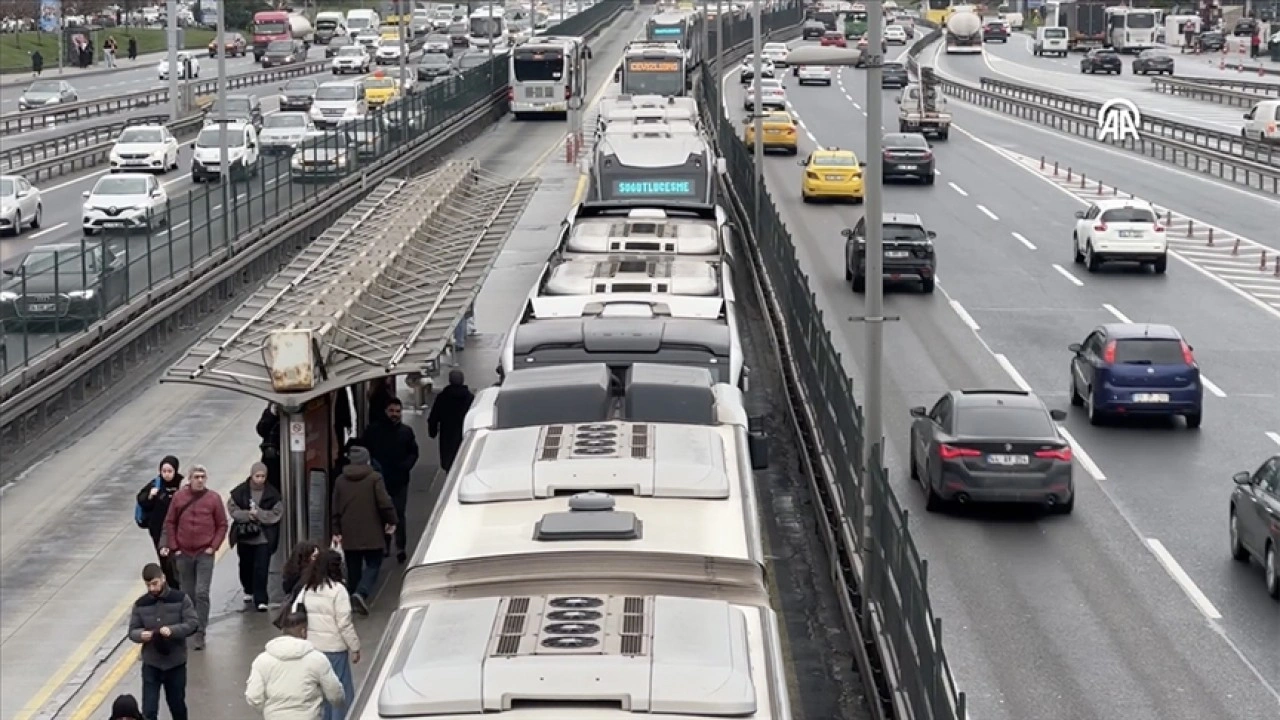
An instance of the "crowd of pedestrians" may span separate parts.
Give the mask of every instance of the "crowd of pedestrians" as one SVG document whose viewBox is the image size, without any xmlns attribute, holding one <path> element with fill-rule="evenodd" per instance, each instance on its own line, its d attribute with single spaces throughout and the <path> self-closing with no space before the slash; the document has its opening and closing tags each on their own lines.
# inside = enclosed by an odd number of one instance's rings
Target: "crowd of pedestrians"
<svg viewBox="0 0 1280 720">
<path fill-rule="evenodd" d="M 283 603 L 273 622 L 281 631 L 254 661 L 246 683 L 245 700 L 267 720 L 341 720 L 355 691 L 353 666 L 361 660 L 361 645 L 352 614 L 367 615 L 384 559 L 394 551 L 400 563 L 406 563 L 408 547 L 404 525 L 410 478 L 420 456 L 414 431 L 403 422 L 403 407 L 391 382 L 374 384 L 368 395 L 369 418 L 362 438 L 348 440 L 334 470 L 329 520 L 332 534 L 325 546 L 305 539 L 294 546 L 282 566 Z M 209 487 L 209 469 L 197 463 L 183 476 L 179 457 L 164 456 L 155 475 L 136 494 L 135 523 L 149 534 L 156 556 L 141 572 L 146 591 L 133 603 L 127 637 L 141 648 L 142 698 L 122 694 L 112 706 L 112 720 L 157 720 L 162 695 L 172 720 L 186 720 L 187 654 L 205 649 L 211 609 L 210 591 L 215 562 L 224 542 L 236 550 L 245 611 L 270 612 L 270 565 L 280 545 L 282 521 L 287 510 L 280 486 L 280 425 L 278 408 L 268 407 L 255 428 L 262 439 L 260 461 L 252 463 L 248 476 L 224 497 Z M 429 435 L 439 438 L 442 468 L 450 468 L 461 444 L 463 420 L 473 399 L 460 371 L 454 371 L 427 418 Z"/>
</svg>

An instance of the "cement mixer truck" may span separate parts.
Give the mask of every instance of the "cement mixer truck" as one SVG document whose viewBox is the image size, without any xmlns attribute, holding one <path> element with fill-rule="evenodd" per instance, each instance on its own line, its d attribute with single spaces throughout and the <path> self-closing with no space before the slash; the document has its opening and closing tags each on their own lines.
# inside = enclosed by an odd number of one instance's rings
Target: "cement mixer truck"
<svg viewBox="0 0 1280 720">
<path fill-rule="evenodd" d="M 308 51 L 314 39 L 314 30 L 310 21 L 303 15 L 282 10 L 256 12 L 253 17 L 252 42 L 255 62 L 260 62 L 270 42 L 282 40 L 301 40 Z"/>
<path fill-rule="evenodd" d="M 947 54 L 968 53 L 981 53 L 983 49 L 982 21 L 977 12 L 970 10 L 960 10 L 960 6 L 955 6 L 951 15 L 946 22 L 945 31 L 945 49 Z"/>
</svg>

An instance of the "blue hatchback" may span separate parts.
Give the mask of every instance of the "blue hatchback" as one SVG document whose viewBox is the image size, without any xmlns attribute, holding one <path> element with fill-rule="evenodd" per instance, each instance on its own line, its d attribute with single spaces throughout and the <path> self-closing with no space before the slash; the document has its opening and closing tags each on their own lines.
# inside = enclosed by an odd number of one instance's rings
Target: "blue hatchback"
<svg viewBox="0 0 1280 720">
<path fill-rule="evenodd" d="M 1086 407 L 1091 424 L 1099 424 L 1110 416 L 1183 416 L 1189 428 L 1199 428 L 1202 418 L 1203 388 L 1192 348 L 1173 326 L 1154 324 L 1117 324 L 1100 325 L 1081 343 L 1068 346 L 1074 354 L 1071 364 L 1071 400 L 1073 405 Z"/>
</svg>

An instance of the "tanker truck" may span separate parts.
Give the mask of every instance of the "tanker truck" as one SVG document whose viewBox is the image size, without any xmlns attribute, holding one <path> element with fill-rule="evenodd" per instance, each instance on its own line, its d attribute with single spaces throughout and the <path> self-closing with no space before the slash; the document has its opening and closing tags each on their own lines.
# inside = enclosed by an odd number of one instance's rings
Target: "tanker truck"
<svg viewBox="0 0 1280 720">
<path fill-rule="evenodd" d="M 256 12 L 253 17 L 252 42 L 255 61 L 260 62 L 269 44 L 274 41 L 287 40 L 301 40 L 308 51 L 314 39 L 314 31 L 311 23 L 304 15 L 281 10 Z"/>
<path fill-rule="evenodd" d="M 945 49 L 947 54 L 966 53 L 981 53 L 983 49 L 982 23 L 978 14 L 970 10 L 953 12 L 946 22 L 945 33 Z M 959 10 L 958 6 L 952 10 Z"/>
</svg>

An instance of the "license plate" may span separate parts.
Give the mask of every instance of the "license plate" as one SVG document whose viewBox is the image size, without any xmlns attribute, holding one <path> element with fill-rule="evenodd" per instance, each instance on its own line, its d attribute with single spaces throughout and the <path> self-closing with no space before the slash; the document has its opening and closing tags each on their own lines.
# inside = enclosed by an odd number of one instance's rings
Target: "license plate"
<svg viewBox="0 0 1280 720">
<path fill-rule="evenodd" d="M 828 181 L 842 181 L 844 178 L 840 175 L 826 175 L 825 178 Z"/>
<path fill-rule="evenodd" d="M 103 221 L 102 224 L 103 227 L 124 227 L 126 223 L 123 221 Z"/>
<path fill-rule="evenodd" d="M 1133 402 L 1140 403 L 1165 403 L 1169 402 L 1169 395 L 1161 393 L 1135 393 L 1133 396 Z"/>
<path fill-rule="evenodd" d="M 35 303 L 26 305 L 29 312 L 52 312 L 56 310 L 56 304 L 52 303 Z"/>
<path fill-rule="evenodd" d="M 993 454 L 987 456 L 988 464 L 992 465 L 1007 466 L 1016 466 L 1029 464 L 1029 456 L 1025 455 L 1015 455 Z"/>
<path fill-rule="evenodd" d="M 906 251 L 886 251 L 883 255 L 887 258 L 905 258 L 910 254 Z"/>
<path fill-rule="evenodd" d="M 1119 230 L 1119 237 L 1126 238 L 1139 238 L 1144 236 L 1144 232 L 1140 230 Z"/>
<path fill-rule="evenodd" d="M 782 133 L 781 132 L 781 130 L 777 129 L 767 129 L 765 130 L 766 134 L 774 135 Z"/>
<path fill-rule="evenodd" d="M 901 170 L 908 170 L 913 171 L 918 169 L 916 165 L 900 165 L 897 167 Z"/>
</svg>

